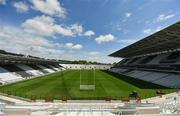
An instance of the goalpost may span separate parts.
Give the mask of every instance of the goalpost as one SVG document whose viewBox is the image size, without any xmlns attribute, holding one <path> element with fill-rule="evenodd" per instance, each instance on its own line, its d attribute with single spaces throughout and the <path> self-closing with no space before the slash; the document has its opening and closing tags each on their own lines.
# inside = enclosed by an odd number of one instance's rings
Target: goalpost
<svg viewBox="0 0 180 116">
<path fill-rule="evenodd" d="M 93 67 L 92 71 L 93 69 L 92 73 L 94 74 L 90 75 L 82 75 L 84 74 L 81 72 L 85 71 L 89 71 L 85 69 L 86 70 L 81 70 L 80 68 L 80 90 L 95 90 L 95 83 L 96 85 L 95 80 L 95 70 Z"/>
</svg>

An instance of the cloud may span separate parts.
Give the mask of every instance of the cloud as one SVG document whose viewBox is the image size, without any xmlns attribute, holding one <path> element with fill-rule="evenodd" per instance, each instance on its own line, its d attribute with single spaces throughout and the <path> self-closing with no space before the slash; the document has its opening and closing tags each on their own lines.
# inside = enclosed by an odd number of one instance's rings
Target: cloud
<svg viewBox="0 0 180 116">
<path fill-rule="evenodd" d="M 112 34 L 109 34 L 105 35 L 100 35 L 99 37 L 95 38 L 95 41 L 99 44 L 103 43 L 104 42 L 109 42 L 114 40 L 115 38 Z"/>
<path fill-rule="evenodd" d="M 92 51 L 90 52 L 83 53 L 85 54 L 82 56 L 85 56 L 85 59 L 90 61 L 94 61 L 106 63 L 110 63 L 119 62 L 120 60 L 120 58 L 115 58 L 107 56 L 108 55 L 97 51 Z"/>
<path fill-rule="evenodd" d="M 36 10 L 48 15 L 52 16 L 56 16 L 64 18 L 66 17 L 66 12 L 65 8 L 63 8 L 60 2 L 61 1 L 55 0 L 31 0 L 32 4 L 33 4 L 33 8 Z"/>
<path fill-rule="evenodd" d="M 0 5 L 5 5 L 7 1 L 8 0 L 0 0 Z"/>
<path fill-rule="evenodd" d="M 117 40 L 117 42 L 122 44 L 124 46 L 130 45 L 130 44 L 134 43 L 140 39 L 119 39 L 121 40 Z"/>
<path fill-rule="evenodd" d="M 20 29 L 15 27 L 9 26 L 0 26 L 0 49 L 2 49 L 11 52 L 17 53 L 21 53 L 27 55 L 31 55 L 46 58 L 53 59 L 57 59 L 76 60 L 80 60 L 82 59 L 90 61 L 95 61 L 107 63 L 112 63 L 116 61 L 119 61 L 119 57 L 118 59 L 107 57 L 107 54 L 103 54 L 99 52 L 95 51 L 89 52 L 84 52 L 80 50 L 75 50 L 73 49 L 81 49 L 83 46 L 79 44 L 72 44 L 74 43 L 65 44 L 57 43 L 46 39 L 46 38 L 39 36 L 27 33 Z M 74 50 L 74 51 L 69 51 L 62 48 L 66 47 L 69 46 L 69 48 Z"/>
<path fill-rule="evenodd" d="M 45 38 L 38 36 L 26 33 L 24 31 L 14 27 L 10 26 L 0 26 L 0 49 L 1 49 L 12 52 L 17 53 L 27 54 L 42 57 L 47 58 L 51 58 L 59 59 L 63 54 L 64 56 L 64 50 L 60 50 L 63 46 L 62 44 L 53 42 L 48 40 Z M 10 30 L 12 31 L 9 31 Z"/>
<path fill-rule="evenodd" d="M 72 48 L 73 47 L 73 43 L 66 43 L 65 47 L 66 46 L 68 48 Z"/>
<path fill-rule="evenodd" d="M 128 18 L 132 16 L 132 13 L 128 12 L 124 14 L 126 15 L 125 16 Z"/>
<path fill-rule="evenodd" d="M 148 34 L 152 33 L 153 32 L 151 28 L 146 28 L 148 29 L 143 30 L 143 33 Z"/>
<path fill-rule="evenodd" d="M 73 49 L 80 49 L 84 47 L 80 44 L 67 43 L 65 45 L 66 48 Z"/>
<path fill-rule="evenodd" d="M 65 25 L 61 24 L 63 25 L 56 24 L 55 20 L 53 20 L 55 19 L 49 16 L 41 15 L 43 16 L 37 16 L 33 18 L 29 19 L 27 19 L 23 24 L 22 22 L 22 26 L 24 30 L 25 31 L 29 33 L 38 35 L 43 36 L 55 36 L 53 35 L 58 34 L 64 36 L 70 36 L 70 37 L 78 35 L 79 36 L 89 36 L 93 34 L 93 31 L 88 31 L 84 33 L 86 34 L 84 34 L 82 25 L 78 24 Z"/>
<path fill-rule="evenodd" d="M 70 57 L 69 56 L 70 60 L 74 59 L 72 60 L 82 60 L 93 61 L 105 63 L 111 63 L 118 62 L 122 59 L 120 58 L 115 58 L 107 56 L 107 54 L 110 54 L 110 53 L 105 54 L 107 53 L 96 51 L 89 51 L 91 52 L 85 51 L 74 51 L 69 53 L 71 54 L 69 55 Z"/>
<path fill-rule="evenodd" d="M 68 27 L 67 28 L 72 31 L 74 35 L 77 34 L 77 35 L 81 35 L 82 31 L 83 33 L 83 29 L 82 25 L 76 24 L 72 24 L 74 25 L 71 25 Z"/>
<path fill-rule="evenodd" d="M 84 47 L 80 44 L 77 44 L 73 46 L 72 49 L 80 49 Z"/>
<path fill-rule="evenodd" d="M 15 7 L 17 12 L 24 13 L 22 12 L 27 12 L 29 9 L 28 5 L 24 2 L 20 2 L 22 1 L 18 2 L 15 2 L 13 6 Z"/>
<path fill-rule="evenodd" d="M 167 15 L 163 14 L 160 14 L 157 19 L 158 22 L 166 20 L 174 17 L 175 15 L 176 14 L 171 14 Z"/>
<path fill-rule="evenodd" d="M 148 34 L 152 34 L 159 31 L 163 28 L 162 26 L 158 26 L 154 29 L 148 28 L 144 30 L 143 29 L 143 33 Z"/>
<path fill-rule="evenodd" d="M 157 26 L 159 27 L 155 27 L 157 28 L 153 31 L 156 32 L 157 32 L 163 29 L 163 27 L 161 26 Z"/>
<path fill-rule="evenodd" d="M 129 18 L 133 15 L 132 14 L 131 12 L 126 12 L 125 15 L 124 20 L 123 18 L 122 22 L 126 22 L 128 19 Z"/>
<path fill-rule="evenodd" d="M 22 22 L 22 26 L 26 32 L 33 33 L 38 35 L 42 35 L 49 36 L 53 35 L 55 30 L 54 31 L 54 26 L 57 26 L 53 23 L 55 23 L 54 19 L 48 16 L 42 15 L 43 16 L 38 16 L 31 19 L 27 19 L 23 24 Z"/>
<path fill-rule="evenodd" d="M 43 36 L 52 36 L 56 34 L 59 34 L 63 36 L 73 36 L 78 35 L 83 32 L 83 28 L 82 26 L 77 24 L 73 24 L 68 26 L 64 25 L 60 25 L 56 24 L 54 19 L 52 17 L 43 15 L 42 16 L 38 16 L 31 19 L 27 19 L 23 24 L 22 22 L 22 26 L 26 32 L 35 34 Z"/>
<path fill-rule="evenodd" d="M 92 56 L 95 56 L 100 54 L 100 52 L 94 51 L 87 53 Z"/>
<path fill-rule="evenodd" d="M 84 36 L 91 36 L 95 35 L 95 32 L 91 30 L 87 31 L 84 33 Z"/>
<path fill-rule="evenodd" d="M 115 63 L 116 61 L 116 63 L 120 61 L 121 59 L 122 58 L 117 58 L 111 57 L 104 55 L 100 55 L 102 56 L 89 56 L 86 58 L 85 59 L 85 60 L 92 61 L 100 62 L 105 63 Z"/>
</svg>

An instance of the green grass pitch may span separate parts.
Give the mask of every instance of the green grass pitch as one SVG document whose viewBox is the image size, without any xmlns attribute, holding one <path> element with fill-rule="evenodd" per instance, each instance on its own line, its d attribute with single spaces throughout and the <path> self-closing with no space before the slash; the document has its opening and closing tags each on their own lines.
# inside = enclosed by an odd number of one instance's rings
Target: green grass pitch
<svg viewBox="0 0 180 116">
<path fill-rule="evenodd" d="M 80 74 L 81 76 L 81 80 L 79 79 L 80 80 L 82 85 L 92 85 L 96 83 L 94 83 L 95 75 L 94 77 L 94 72 L 97 72 L 94 70 L 85 70 L 81 69 L 80 72 L 79 76 Z M 77 77 L 78 77 L 78 76 L 77 75 Z M 80 79 L 80 76 L 79 77 Z"/>
<path fill-rule="evenodd" d="M 175 90 L 168 88 L 164 87 L 150 83 L 135 79 L 132 78 L 107 71 L 97 70 L 95 72 L 95 78 L 96 86 L 95 90 L 91 91 L 84 91 L 80 90 L 79 86 L 80 84 L 80 71 L 78 70 L 67 70 L 65 71 L 56 73 L 29 80 L 27 80 L 7 85 L 0 87 L 0 92 L 5 93 L 11 94 L 17 96 L 28 98 L 30 98 L 34 96 L 38 99 L 44 99 L 48 97 L 50 97 L 54 99 L 62 99 L 62 97 L 67 96 L 69 100 L 70 99 L 104 99 L 108 96 L 111 96 L 112 99 L 121 99 L 121 97 L 123 97 L 127 96 L 135 89 L 142 98 L 146 98 L 151 97 L 156 95 L 155 91 L 160 88 L 163 92 L 168 93 L 172 92 Z M 84 70 L 83 73 L 83 77 L 88 79 L 89 78 L 94 78 L 91 76 L 93 72 L 93 70 Z"/>
</svg>

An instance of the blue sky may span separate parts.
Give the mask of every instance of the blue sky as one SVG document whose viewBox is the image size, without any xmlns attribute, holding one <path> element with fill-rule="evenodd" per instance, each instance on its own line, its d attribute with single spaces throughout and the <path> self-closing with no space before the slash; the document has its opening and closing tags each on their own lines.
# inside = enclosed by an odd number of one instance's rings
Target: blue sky
<svg viewBox="0 0 180 116">
<path fill-rule="evenodd" d="M 34 55 L 39 57 L 60 59 L 73 60 L 80 60 L 80 59 L 92 61 L 105 62 L 115 62 L 121 59 L 111 58 L 107 56 L 111 53 L 162 29 L 180 20 L 180 0 L 0 0 L 0 49 L 12 52 Z"/>
</svg>

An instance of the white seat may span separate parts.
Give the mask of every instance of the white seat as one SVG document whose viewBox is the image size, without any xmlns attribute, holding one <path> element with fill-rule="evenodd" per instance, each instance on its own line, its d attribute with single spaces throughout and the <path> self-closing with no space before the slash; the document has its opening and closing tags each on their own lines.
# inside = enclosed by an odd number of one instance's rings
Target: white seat
<svg viewBox="0 0 180 116">
<path fill-rule="evenodd" d="M 1 67 L 0 68 L 0 80 L 2 80 L 4 82 L 12 82 L 13 80 L 13 82 L 24 79 L 20 76 L 15 75 L 12 73 Z"/>
<path fill-rule="evenodd" d="M 37 66 L 46 71 L 50 73 L 56 72 L 55 71 L 49 68 L 45 67 L 41 65 L 37 65 Z"/>
<path fill-rule="evenodd" d="M 43 75 L 43 73 L 28 66 L 23 64 L 17 64 L 16 66 L 26 71 L 26 72 L 35 76 Z"/>
</svg>

